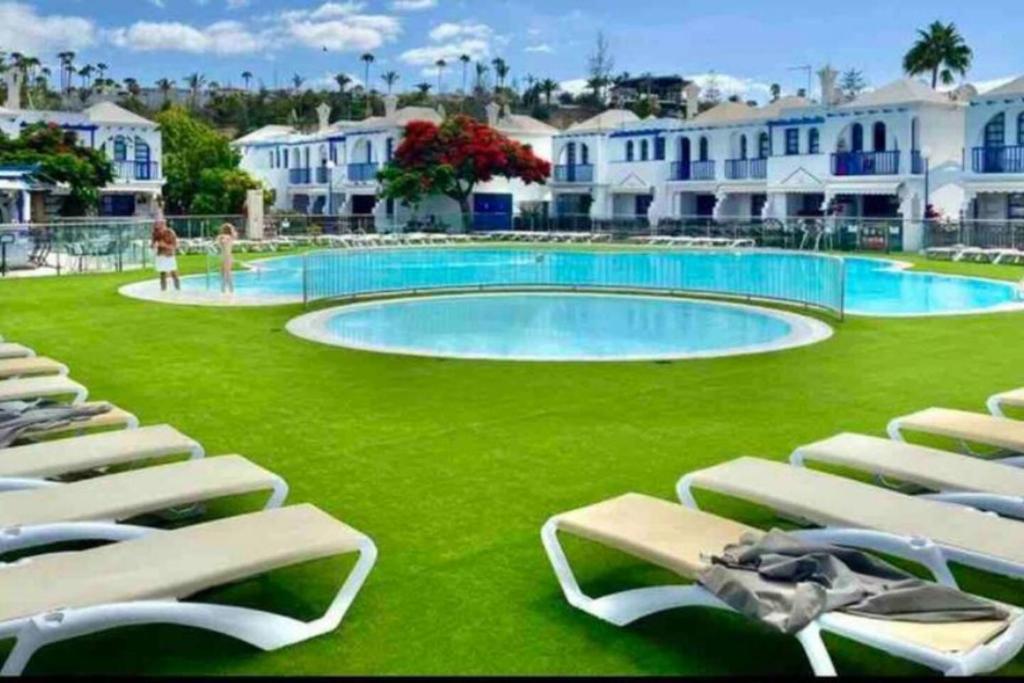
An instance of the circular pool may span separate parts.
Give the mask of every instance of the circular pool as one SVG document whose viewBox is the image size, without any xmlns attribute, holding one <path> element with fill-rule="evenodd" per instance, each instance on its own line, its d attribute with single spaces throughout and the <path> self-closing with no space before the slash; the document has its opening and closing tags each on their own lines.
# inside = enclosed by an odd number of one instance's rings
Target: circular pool
<svg viewBox="0 0 1024 683">
<path fill-rule="evenodd" d="M 760 353 L 817 343 L 831 336 L 832 328 L 816 320 L 795 314 L 743 305 L 651 296 L 544 293 L 519 294 L 507 293 L 446 296 L 391 300 L 333 308 L 296 318 L 287 327 L 296 336 L 323 343 L 374 352 L 431 357 L 523 361 L 585 362 L 676 360 Z"/>
</svg>

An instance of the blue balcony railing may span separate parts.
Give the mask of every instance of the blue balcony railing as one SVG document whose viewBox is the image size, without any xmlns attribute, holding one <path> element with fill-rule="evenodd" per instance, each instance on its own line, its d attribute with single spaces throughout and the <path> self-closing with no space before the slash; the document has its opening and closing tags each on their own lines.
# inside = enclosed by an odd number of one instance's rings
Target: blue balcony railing
<svg viewBox="0 0 1024 683">
<path fill-rule="evenodd" d="M 1003 146 L 1001 147 L 979 147 L 973 149 L 972 168 L 975 173 L 989 174 L 1008 173 L 1024 173 L 1024 146 Z"/>
<path fill-rule="evenodd" d="M 370 162 L 368 163 L 356 163 L 348 164 L 347 174 L 349 182 L 364 182 L 375 181 L 379 167 L 376 163 Z"/>
<path fill-rule="evenodd" d="M 317 184 L 327 184 L 331 182 L 331 169 L 325 166 L 321 166 L 316 168 L 316 173 L 315 175 Z"/>
<path fill-rule="evenodd" d="M 553 173 L 555 182 L 564 183 L 589 183 L 593 182 L 594 174 L 594 169 L 593 165 L 558 165 L 554 167 Z"/>
<path fill-rule="evenodd" d="M 883 152 L 840 152 L 832 155 L 832 174 L 836 176 L 860 176 L 899 175 L 900 155 L 899 151 L 885 151 Z"/>
<path fill-rule="evenodd" d="M 114 161 L 114 166 L 115 176 L 118 180 L 125 181 L 153 181 L 161 179 L 160 171 L 158 162 L 146 161 L 134 161 L 127 160 L 123 161 Z"/>
<path fill-rule="evenodd" d="M 714 180 L 716 176 L 715 161 L 707 160 L 709 161 L 696 161 L 687 163 L 683 162 L 673 162 L 671 169 L 671 180 L 678 181 L 687 181 Z"/>
<path fill-rule="evenodd" d="M 733 159 L 725 161 L 725 177 L 731 180 L 754 179 L 762 179 L 767 177 L 767 159 Z"/>
<path fill-rule="evenodd" d="M 311 183 L 311 169 L 307 168 L 293 168 L 289 170 L 289 182 L 293 185 L 307 185 Z"/>
</svg>

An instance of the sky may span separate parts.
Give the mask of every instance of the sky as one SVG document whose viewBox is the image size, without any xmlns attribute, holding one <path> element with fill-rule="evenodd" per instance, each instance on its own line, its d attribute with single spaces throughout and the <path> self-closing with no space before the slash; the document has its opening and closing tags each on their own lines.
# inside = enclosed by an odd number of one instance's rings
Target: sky
<svg viewBox="0 0 1024 683">
<path fill-rule="evenodd" d="M 400 74 L 399 86 L 409 89 L 421 82 L 437 83 L 436 60 L 441 57 L 454 64 L 443 73 L 446 90 L 462 86 L 461 53 L 486 62 L 500 56 L 512 67 L 512 77 L 522 86 L 529 76 L 555 79 L 568 90 L 579 89 L 599 30 L 608 35 L 616 72 L 674 74 L 705 81 L 712 72 L 723 92 L 764 100 L 772 83 L 780 83 L 787 94 L 807 85 L 806 65 L 861 69 L 870 85 L 879 86 L 900 77 L 901 58 L 920 28 L 935 20 L 954 21 L 976 53 L 968 81 L 988 86 L 1024 72 L 1024 56 L 1018 38 L 1024 31 L 1020 0 L 851 0 L 844 2 L 793 0 L 445 0 L 0 0 L 0 50 L 29 53 L 52 65 L 61 50 L 76 51 L 78 64 L 103 62 L 110 65 L 109 78 L 135 78 L 148 85 L 165 76 L 180 83 L 196 71 L 223 85 L 241 85 L 245 70 L 267 87 L 288 86 L 296 73 L 312 88 L 332 85 L 332 76 L 342 71 L 362 82 L 364 71 L 358 56 L 369 51 L 377 57 L 370 76 L 371 87 L 385 88 L 379 76 L 390 69 Z"/>
</svg>

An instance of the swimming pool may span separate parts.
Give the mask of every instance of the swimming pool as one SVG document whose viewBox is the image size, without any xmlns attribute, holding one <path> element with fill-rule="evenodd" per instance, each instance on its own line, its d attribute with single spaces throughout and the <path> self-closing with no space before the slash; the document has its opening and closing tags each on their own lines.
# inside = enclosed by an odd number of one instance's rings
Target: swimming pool
<svg viewBox="0 0 1024 683">
<path fill-rule="evenodd" d="M 737 304 L 634 295 L 546 293 L 491 293 L 390 300 L 329 309 L 297 318 L 287 325 L 290 332 L 304 338 L 337 346 L 384 353 L 447 358 L 554 362 L 651 361 L 714 357 L 761 353 L 812 344 L 831 337 L 831 327 L 803 316 Z"/>
<path fill-rule="evenodd" d="M 309 255 L 272 258 L 254 264 L 252 270 L 236 274 L 237 296 L 228 303 L 278 303 L 302 301 L 304 293 L 312 299 L 462 287 L 540 286 L 642 289 L 712 293 L 799 302 L 858 315 L 883 316 L 941 315 L 1009 310 L 1022 306 L 1014 284 L 981 279 L 908 272 L 894 261 L 865 258 L 840 259 L 801 253 L 766 251 L 735 252 L 715 251 L 585 251 L 533 250 L 514 248 L 426 248 L 410 249 L 317 252 Z M 202 303 L 204 298 L 218 302 L 219 277 L 214 275 L 184 279 L 183 303 Z M 845 267 L 845 288 L 839 285 Z"/>
</svg>

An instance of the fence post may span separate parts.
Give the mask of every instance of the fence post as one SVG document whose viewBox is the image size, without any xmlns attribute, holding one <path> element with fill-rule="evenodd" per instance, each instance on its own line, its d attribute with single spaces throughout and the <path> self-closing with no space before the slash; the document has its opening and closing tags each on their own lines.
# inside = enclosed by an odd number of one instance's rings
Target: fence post
<svg viewBox="0 0 1024 683">
<path fill-rule="evenodd" d="M 309 294 L 308 290 L 309 284 L 309 252 L 303 253 L 303 271 L 302 275 L 303 297 L 303 303 L 304 307 L 308 307 L 309 299 Z"/>
</svg>

